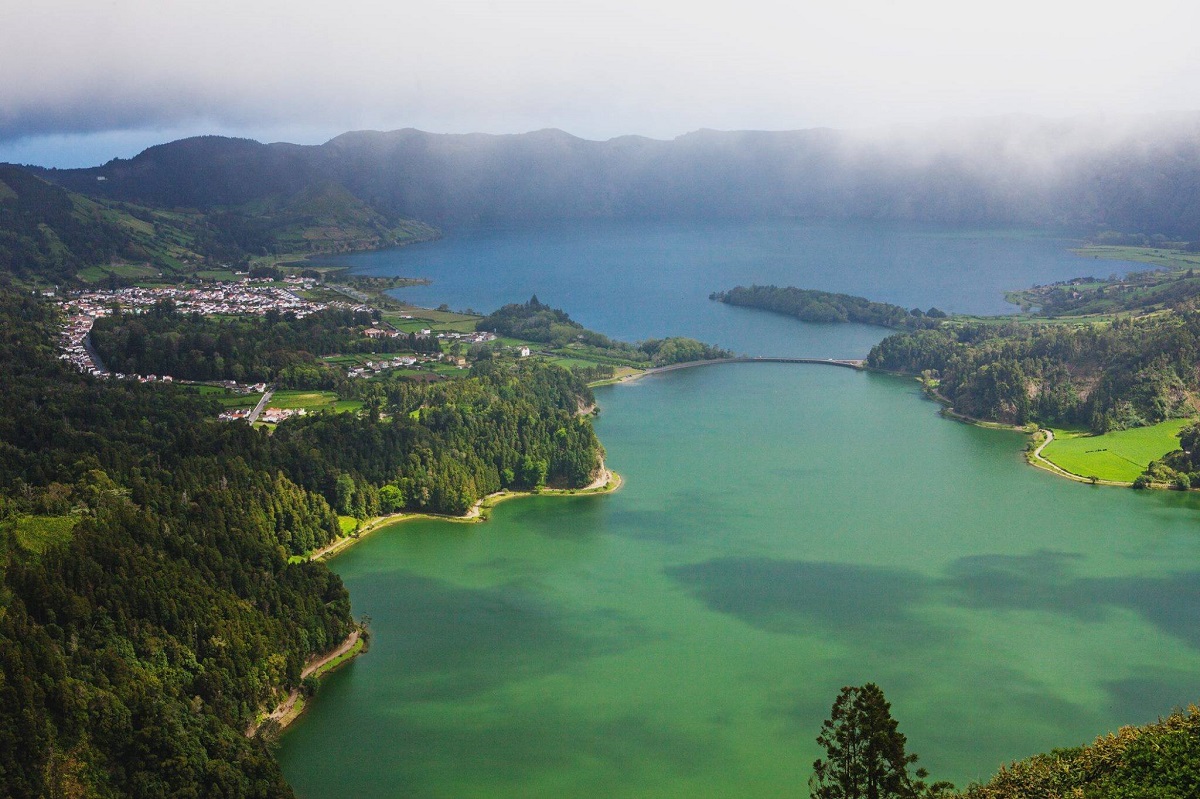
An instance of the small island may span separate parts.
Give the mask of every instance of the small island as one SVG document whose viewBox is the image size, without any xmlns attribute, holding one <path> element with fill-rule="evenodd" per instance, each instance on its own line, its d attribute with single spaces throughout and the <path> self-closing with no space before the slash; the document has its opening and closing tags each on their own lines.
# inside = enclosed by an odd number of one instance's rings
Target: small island
<svg viewBox="0 0 1200 799">
<path fill-rule="evenodd" d="M 946 318 L 946 314 L 933 306 L 925 312 L 916 308 L 908 310 L 894 304 L 875 302 L 859 296 L 792 287 L 763 286 L 754 285 L 747 287 L 739 286 L 729 290 L 711 293 L 710 299 L 732 305 L 771 311 L 793 317 L 802 321 L 818 323 L 858 323 L 900 329 L 916 329 L 935 326 L 938 320 Z"/>
</svg>

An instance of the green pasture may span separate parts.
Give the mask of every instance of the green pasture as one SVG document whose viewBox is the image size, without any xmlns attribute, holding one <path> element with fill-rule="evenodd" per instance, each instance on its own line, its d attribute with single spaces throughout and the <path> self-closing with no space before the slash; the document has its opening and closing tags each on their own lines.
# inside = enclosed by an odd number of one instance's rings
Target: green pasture
<svg viewBox="0 0 1200 799">
<path fill-rule="evenodd" d="M 1172 419 L 1152 426 L 1115 431 L 1099 435 L 1077 430 L 1052 429 L 1055 438 L 1042 452 L 1043 457 L 1065 470 L 1077 475 L 1121 482 L 1131 482 L 1139 476 L 1153 460 L 1179 448 L 1177 433 L 1193 421 L 1189 419 Z"/>
<path fill-rule="evenodd" d="M 585 367 L 589 368 L 601 365 L 599 362 L 580 358 L 568 357 L 554 357 L 545 359 L 548 362 L 567 369 L 573 369 L 579 367 Z M 612 364 L 602 364 L 606 366 Z"/>
<path fill-rule="evenodd" d="M 482 317 L 410 306 L 405 306 L 397 313 L 384 314 L 383 319 L 403 332 L 416 332 L 427 327 L 435 332 L 474 332 L 476 323 Z M 401 319 L 401 314 L 413 317 L 412 319 Z"/>
<path fill-rule="evenodd" d="M 362 409 L 362 402 L 357 400 L 340 400 L 335 392 L 328 391 L 281 390 L 275 392 L 268 404 L 267 408 L 292 409 L 304 409 L 310 412 L 329 410 L 336 412 L 353 412 Z"/>
<path fill-rule="evenodd" d="M 16 540 L 20 546 L 28 551 L 40 554 L 53 545 L 69 543 L 78 519 L 73 516 L 43 516 L 27 515 L 16 518 L 13 528 Z"/>
<path fill-rule="evenodd" d="M 106 279 L 111 275 L 134 280 L 159 277 L 161 271 L 158 267 L 130 264 L 113 264 L 104 266 L 91 266 L 77 272 L 77 277 L 84 282 L 94 283 Z"/>
<path fill-rule="evenodd" d="M 1098 245 L 1076 248 L 1071 251 L 1077 255 L 1086 258 L 1140 262 L 1171 269 L 1181 269 L 1200 267 L 1200 253 L 1191 253 L 1176 249 L 1147 247 Z"/>
</svg>

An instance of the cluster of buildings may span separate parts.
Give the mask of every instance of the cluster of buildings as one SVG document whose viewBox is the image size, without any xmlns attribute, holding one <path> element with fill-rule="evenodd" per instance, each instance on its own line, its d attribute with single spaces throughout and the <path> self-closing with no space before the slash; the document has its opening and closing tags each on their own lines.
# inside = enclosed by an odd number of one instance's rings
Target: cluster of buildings
<svg viewBox="0 0 1200 799">
<path fill-rule="evenodd" d="M 378 361 L 367 361 L 361 366 L 353 367 L 348 370 L 348 377 L 367 378 L 391 369 L 414 366 L 420 363 L 438 361 L 438 356 L 422 356 L 404 355 Z"/>
<path fill-rule="evenodd" d="M 373 327 L 363 330 L 363 335 L 372 339 L 397 338 L 403 335 L 400 331 L 393 329 L 384 329 Z"/>
<path fill-rule="evenodd" d="M 476 344 L 487 343 L 496 340 L 497 336 L 494 333 L 483 331 L 469 333 L 441 332 L 437 333 L 437 338 L 449 341 L 456 341 L 468 344 Z M 431 331 L 427 329 L 420 331 L 419 335 L 430 335 Z"/>
<path fill-rule="evenodd" d="M 198 313 L 205 315 L 264 314 L 271 310 L 303 317 L 327 307 L 327 305 L 299 297 L 294 291 L 304 287 L 303 282 L 283 288 L 266 281 L 248 279 L 236 282 L 220 283 L 198 287 L 131 287 L 113 290 L 83 292 L 63 302 L 75 315 L 99 316 L 106 315 L 115 304 L 125 311 L 139 312 L 152 308 L 161 301 L 170 300 L 181 313 Z M 370 310 L 368 306 L 361 306 L 362 310 Z"/>
<path fill-rule="evenodd" d="M 91 346 L 88 337 L 95 319 L 110 314 L 115 305 L 124 311 L 143 312 L 166 300 L 170 300 L 179 312 L 207 315 L 264 314 L 272 310 L 302 317 L 331 306 L 299 297 L 294 291 L 311 288 L 316 283 L 310 278 L 290 277 L 285 280 L 286 288 L 281 288 L 270 280 L 250 279 L 201 287 L 160 287 L 152 288 L 132 287 L 114 290 L 85 291 L 59 302 L 66 321 L 60 333 L 61 358 L 68 361 L 81 371 L 103 377 L 126 377 L 108 372 Z M 171 382 L 171 376 L 133 376 L 143 382 L 158 381 Z M 356 311 L 371 311 L 369 306 L 337 303 L 337 307 L 348 307 Z"/>
<path fill-rule="evenodd" d="M 278 423 L 293 416 L 302 416 L 306 414 L 306 409 L 266 408 L 256 420 L 271 423 Z M 226 421 L 249 420 L 253 412 L 254 408 L 239 408 L 227 410 L 221 413 L 218 418 Z"/>
<path fill-rule="evenodd" d="M 259 417 L 259 421 L 270 423 L 277 423 L 293 416 L 302 416 L 306 414 L 306 410 L 302 408 L 285 409 L 281 408 L 266 408 Z"/>
<path fill-rule="evenodd" d="M 60 359 L 68 361 L 80 371 L 98 376 L 110 376 L 103 368 L 91 347 L 88 339 L 94 320 L 93 316 L 85 314 L 74 314 L 66 317 L 66 322 L 59 335 Z"/>
</svg>

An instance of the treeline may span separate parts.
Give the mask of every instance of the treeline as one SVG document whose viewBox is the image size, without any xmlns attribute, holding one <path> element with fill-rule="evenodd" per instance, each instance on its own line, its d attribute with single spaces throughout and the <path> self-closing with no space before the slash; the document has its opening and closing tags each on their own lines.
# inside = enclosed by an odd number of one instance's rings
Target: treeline
<svg viewBox="0 0 1200 799">
<path fill-rule="evenodd" d="M 860 687 L 844 686 L 823 724 L 816 741 L 825 753 L 814 763 L 809 785 L 811 799 L 1067 799 L 1188 799 L 1200 795 L 1200 708 L 1193 706 L 1141 727 L 1122 727 L 1118 732 L 1101 736 L 1089 745 L 1052 750 L 1003 767 L 988 782 L 972 784 L 959 793 L 950 782 L 931 782 L 924 768 L 912 768 L 920 758 L 906 751 L 907 737 L 901 733 L 881 689 L 871 682 Z"/>
<path fill-rule="evenodd" d="M 477 322 L 477 330 L 492 332 L 496 335 L 547 344 L 550 349 L 576 349 L 586 356 L 636 366 L 659 366 L 688 361 L 729 357 L 732 353 L 690 338 L 675 337 L 659 340 L 653 339 L 634 344 L 614 340 L 602 334 L 589 330 L 570 318 L 566 312 L 541 303 L 535 294 L 527 303 L 508 304 Z"/>
<path fill-rule="evenodd" d="M 261 709 L 297 685 L 304 660 L 337 644 L 352 629 L 348 597 L 338 577 L 320 563 L 288 561 L 340 535 L 335 509 L 362 516 L 403 507 L 458 513 L 480 496 L 501 486 L 582 485 L 596 472 L 602 452 L 588 420 L 576 414 L 593 400 L 578 378 L 549 364 L 485 362 L 468 378 L 426 387 L 393 382 L 377 386 L 366 416 L 322 415 L 282 424 L 274 434 L 213 420 L 217 405 L 180 388 L 90 379 L 62 366 L 52 345 L 57 324 L 52 307 L 15 292 L 0 292 L 0 536 L 0 795 L 17 798 L 53 795 L 290 797 L 265 740 L 243 735 Z"/>
<path fill-rule="evenodd" d="M 605 349 L 611 349 L 615 343 L 606 336 L 588 330 L 570 318 L 566 312 L 543 303 L 535 295 L 525 304 L 514 303 L 506 305 L 479 321 L 476 326 L 477 330 L 491 332 L 501 336 L 548 344 L 555 347 L 562 347 L 577 342 Z"/>
<path fill-rule="evenodd" d="M 441 353 L 438 340 L 410 334 L 393 338 L 367 338 L 362 331 L 374 322 L 370 313 L 345 309 L 329 309 L 298 318 L 293 314 L 270 311 L 261 316 L 213 317 L 179 313 L 168 299 L 144 314 L 118 313 L 97 319 L 92 329 L 92 342 L 110 370 L 131 374 L 157 374 L 192 380 L 235 380 L 241 382 L 274 382 L 294 388 L 326 388 L 345 379 L 344 370 L 318 363 L 317 358 L 333 354 L 417 352 Z"/>
<path fill-rule="evenodd" d="M 476 364 L 467 378 L 433 383 L 416 383 L 399 379 L 374 383 L 370 406 L 384 409 L 387 419 L 379 421 L 372 412 L 360 418 L 349 414 L 320 414 L 290 421 L 277 429 L 273 438 L 292 453 L 301 484 L 319 488 L 342 513 L 362 518 L 406 508 L 452 514 L 463 514 L 476 500 L 501 489 L 532 489 L 547 485 L 566 488 L 586 486 L 598 472 L 604 452 L 588 419 L 579 413 L 595 401 L 581 377 L 559 367 L 533 360 L 508 361 L 484 360 Z"/>
<path fill-rule="evenodd" d="M 783 314 L 808 322 L 825 323 L 843 323 L 850 322 L 896 328 L 916 328 L 931 327 L 948 315 L 933 306 L 927 312 L 916 308 L 908 310 L 896 305 L 872 301 L 858 296 L 792 287 L 763 286 L 753 285 L 748 287 L 739 286 L 729 290 L 710 294 L 710 299 L 737 306 L 756 308 Z"/>
<path fill-rule="evenodd" d="M 1089 325 L 953 323 L 930 329 L 894 334 L 874 347 L 867 359 L 868 367 L 926 375 L 957 411 L 976 418 L 1019 424 L 1035 421 L 1045 424 L 1085 426 L 1097 432 L 1145 425 L 1190 413 L 1189 392 L 1197 388 L 1196 364 L 1200 355 L 1200 311 L 1175 311 L 1137 319 L 1121 318 Z"/>
<path fill-rule="evenodd" d="M 1179 431 L 1180 449 L 1175 450 L 1148 464 L 1147 468 L 1133 483 L 1133 488 L 1142 489 L 1165 483 L 1174 489 L 1187 490 L 1200 487 L 1200 423 L 1195 423 Z"/>
</svg>

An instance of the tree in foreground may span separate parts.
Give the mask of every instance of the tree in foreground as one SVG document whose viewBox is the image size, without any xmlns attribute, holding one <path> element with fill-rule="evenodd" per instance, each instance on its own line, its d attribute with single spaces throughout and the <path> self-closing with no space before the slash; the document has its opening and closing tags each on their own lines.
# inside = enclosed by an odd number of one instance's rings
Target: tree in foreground
<svg viewBox="0 0 1200 799">
<path fill-rule="evenodd" d="M 915 764 L 919 757 L 905 752 L 906 737 L 898 731 L 898 722 L 891 717 L 890 706 L 877 684 L 869 683 L 860 687 L 844 686 L 833 705 L 830 718 L 823 722 L 817 741 L 826 751 L 826 758 L 815 760 L 809 784 L 812 799 L 910 799 L 945 796 L 954 788 L 949 782 L 939 782 L 929 786 L 925 781 L 928 773 L 920 767 L 910 775 L 909 766 Z"/>
</svg>

